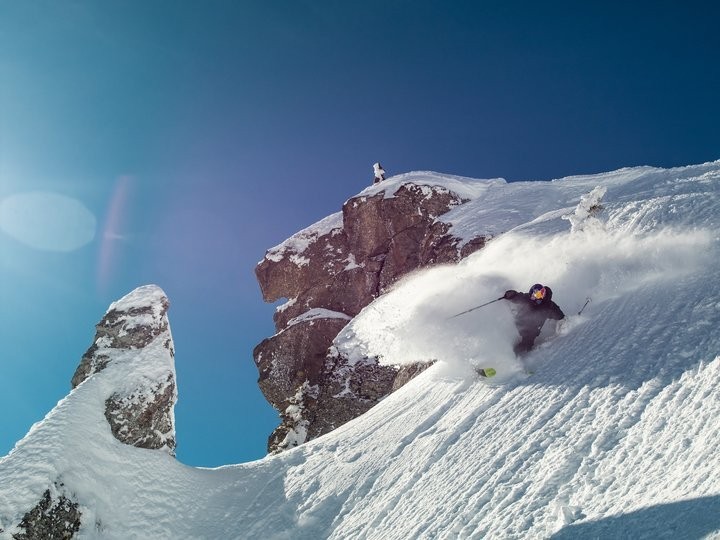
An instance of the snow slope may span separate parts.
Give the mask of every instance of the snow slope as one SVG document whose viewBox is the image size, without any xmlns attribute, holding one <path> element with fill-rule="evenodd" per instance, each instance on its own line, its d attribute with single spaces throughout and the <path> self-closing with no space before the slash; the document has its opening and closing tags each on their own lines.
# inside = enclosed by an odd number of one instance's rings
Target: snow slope
<svg viewBox="0 0 720 540">
<path fill-rule="evenodd" d="M 720 538 L 720 397 L 720 274 L 720 162 L 675 169 L 636 168 L 544 183 L 485 182 L 472 201 L 443 216 L 459 235 L 490 228 L 498 237 L 459 265 L 431 268 L 408 277 L 357 316 L 335 342 L 358 360 L 371 353 L 393 363 L 436 358 L 438 363 L 359 418 L 321 438 L 284 453 L 255 462 L 208 470 L 183 466 L 166 453 L 130 447 L 115 441 L 93 404 L 91 379 L 74 390 L 0 462 L 0 535 L 8 538 L 30 502 L 38 500 L 56 474 L 79 502 L 84 515 L 80 538 L 266 538 L 270 539 L 553 538 Z M 526 289 L 537 280 L 553 287 L 555 300 L 569 317 L 521 363 L 511 355 L 514 328 L 504 301 L 453 319 L 454 314 L 501 295 L 506 288 Z M 599 220 L 579 230 L 566 218 L 597 185 L 607 187 Z M 473 375 L 472 366 L 490 364 L 499 369 L 497 378 L 482 381 Z M 445 183 L 448 177 L 422 172 L 423 181 Z M 589 295 L 593 299 L 580 317 L 575 315 Z"/>
</svg>

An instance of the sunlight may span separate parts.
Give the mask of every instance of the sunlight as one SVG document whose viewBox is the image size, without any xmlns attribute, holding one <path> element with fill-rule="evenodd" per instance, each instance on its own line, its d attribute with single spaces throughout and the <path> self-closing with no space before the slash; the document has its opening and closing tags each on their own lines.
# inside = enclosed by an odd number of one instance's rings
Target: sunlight
<svg viewBox="0 0 720 540">
<path fill-rule="evenodd" d="M 0 201 L 0 230 L 14 239 L 34 249 L 59 252 L 68 252 L 77 250 L 92 241 L 95 237 L 96 219 L 90 210 L 77 200 L 57 193 L 37 191 L 11 195 Z"/>
</svg>

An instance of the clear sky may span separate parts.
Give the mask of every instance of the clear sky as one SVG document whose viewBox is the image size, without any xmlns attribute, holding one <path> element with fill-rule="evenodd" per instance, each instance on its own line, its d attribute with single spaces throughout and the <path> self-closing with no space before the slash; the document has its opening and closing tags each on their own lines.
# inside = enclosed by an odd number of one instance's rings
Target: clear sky
<svg viewBox="0 0 720 540">
<path fill-rule="evenodd" d="M 379 160 L 389 174 L 420 170 L 513 180 L 547 179 L 638 165 L 675 166 L 720 159 L 720 8 L 716 2 L 654 2 L 308 1 L 0 1 L 0 456 L 68 392 L 72 375 L 109 303 L 146 282 L 160 285 L 170 298 L 180 397 L 176 410 L 179 460 L 208 467 L 260 458 L 277 417 L 258 391 L 251 348 L 273 332 L 271 305 L 264 305 L 252 271 L 264 252 L 296 231 L 340 209 L 343 202 L 372 182 L 372 163 Z"/>
</svg>

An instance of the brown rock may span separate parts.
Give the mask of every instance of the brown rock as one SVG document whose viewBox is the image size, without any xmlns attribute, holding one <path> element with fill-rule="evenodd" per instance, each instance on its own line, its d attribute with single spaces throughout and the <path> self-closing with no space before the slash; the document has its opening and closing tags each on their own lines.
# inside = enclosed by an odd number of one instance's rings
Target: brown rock
<svg viewBox="0 0 720 540">
<path fill-rule="evenodd" d="M 335 214 L 300 232 L 268 252 L 255 269 L 264 299 L 271 302 L 286 297 L 288 302 L 276 311 L 274 319 L 278 333 L 257 346 L 253 354 L 260 373 L 259 385 L 268 401 L 280 412 L 282 423 L 269 438 L 269 451 L 280 450 L 321 435 L 364 412 L 393 390 L 398 368 L 383 366 L 371 359 L 360 365 L 351 365 L 331 353 L 330 348 L 334 339 L 347 322 L 401 277 L 418 268 L 434 264 L 454 262 L 483 246 L 485 239 L 481 236 L 460 247 L 460 240 L 449 234 L 450 227 L 436 218 L 464 202 L 461 197 L 441 186 L 417 185 L 409 182 L 399 187 L 392 196 L 386 197 L 384 192 L 351 198 L 343 205 L 342 214 Z M 312 323 L 293 324 L 298 318 L 318 307 L 346 316 Z M 403 380 L 420 371 L 420 367 L 401 370 Z"/>
<path fill-rule="evenodd" d="M 435 361 L 431 362 L 419 362 L 401 366 L 398 371 L 393 383 L 391 390 L 393 392 L 406 384 L 418 375 L 433 365 Z"/>
<path fill-rule="evenodd" d="M 166 448 L 173 456 L 176 446 L 176 442 L 172 420 L 172 411 L 176 397 L 176 391 L 174 377 L 169 374 L 165 382 L 159 382 L 146 389 L 139 389 L 129 394 L 116 393 L 106 400 L 105 416 L 116 439 L 126 444 L 142 448 L 155 449 Z"/>
<path fill-rule="evenodd" d="M 82 516 L 77 503 L 62 494 L 52 497 L 49 488 L 44 493 L 38 504 L 26 513 L 17 527 L 24 531 L 13 535 L 13 540 L 46 540 L 50 539 L 67 540 L 71 539 L 80 529 Z"/>
</svg>

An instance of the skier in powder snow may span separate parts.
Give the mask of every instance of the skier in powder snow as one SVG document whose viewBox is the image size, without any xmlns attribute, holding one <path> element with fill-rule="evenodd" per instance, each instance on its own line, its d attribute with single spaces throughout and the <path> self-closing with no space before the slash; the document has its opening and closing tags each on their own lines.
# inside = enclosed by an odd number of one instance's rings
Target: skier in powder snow
<svg viewBox="0 0 720 540">
<path fill-rule="evenodd" d="M 513 311 L 515 318 L 515 324 L 522 339 L 514 347 L 515 353 L 519 355 L 528 352 L 533 346 L 535 340 L 540 333 L 543 326 L 547 319 L 560 320 L 564 319 L 564 314 L 557 304 L 552 301 L 552 291 L 550 287 L 535 283 L 527 294 L 512 290 L 507 290 L 502 298 L 513 303 Z"/>
<path fill-rule="evenodd" d="M 385 172 L 379 162 L 373 165 L 374 175 L 374 182 L 372 183 L 376 184 L 384 180 L 385 180 Z"/>
</svg>

